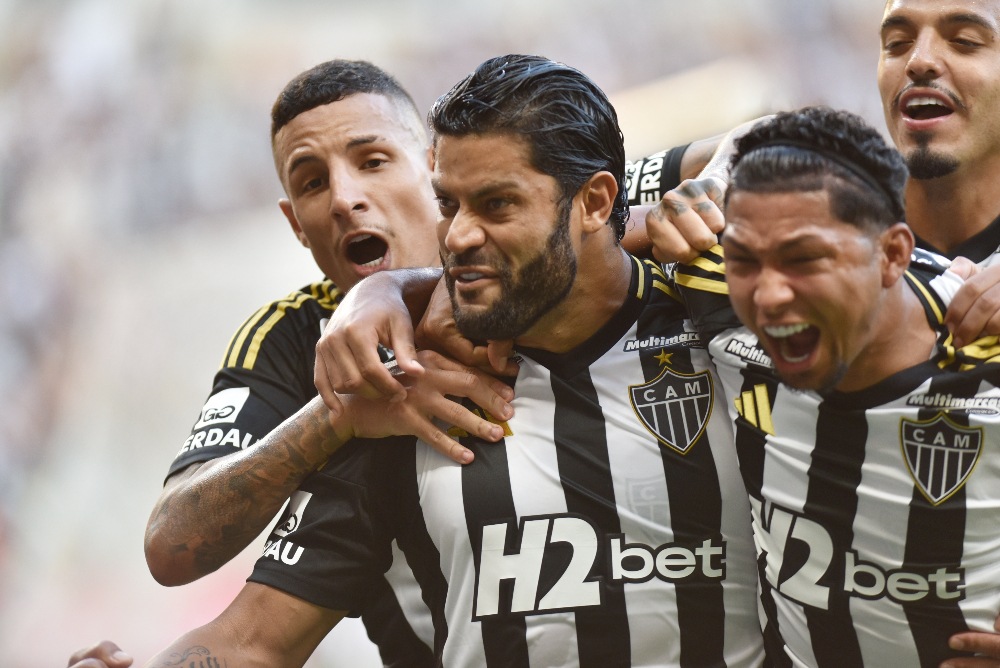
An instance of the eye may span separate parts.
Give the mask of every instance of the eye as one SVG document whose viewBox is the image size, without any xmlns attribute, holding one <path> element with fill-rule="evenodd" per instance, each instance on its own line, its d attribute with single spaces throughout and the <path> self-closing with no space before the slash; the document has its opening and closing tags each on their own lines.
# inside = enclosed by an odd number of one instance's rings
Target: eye
<svg viewBox="0 0 1000 668">
<path fill-rule="evenodd" d="M 322 186 L 323 182 L 322 178 L 317 177 L 305 183 L 302 188 L 303 193 L 316 189 Z"/>
<path fill-rule="evenodd" d="M 381 158 L 373 158 L 368 160 L 362 165 L 362 169 L 373 169 L 379 167 L 387 162 L 387 161 Z"/>
<path fill-rule="evenodd" d="M 438 204 L 439 209 L 443 214 L 447 214 L 447 212 L 454 211 L 457 207 L 457 203 L 450 199 L 443 196 L 439 196 L 435 198 Z"/>
<path fill-rule="evenodd" d="M 511 204 L 509 200 L 502 198 L 491 198 L 484 203 L 484 208 L 488 211 L 494 212 L 500 210 L 509 204 Z"/>
</svg>

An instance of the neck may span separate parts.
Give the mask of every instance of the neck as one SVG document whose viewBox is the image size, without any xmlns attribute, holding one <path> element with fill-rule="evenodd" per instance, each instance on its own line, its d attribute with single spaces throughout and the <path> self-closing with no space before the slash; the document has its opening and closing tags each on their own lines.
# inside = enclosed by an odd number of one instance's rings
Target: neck
<svg viewBox="0 0 1000 668">
<path fill-rule="evenodd" d="M 846 393 L 865 389 L 898 372 L 929 359 L 936 341 L 936 334 L 929 324 L 923 306 L 904 278 L 900 277 L 896 284 L 890 288 L 878 308 L 870 342 L 854 360 L 836 389 Z"/>
<path fill-rule="evenodd" d="M 598 233 L 584 240 L 577 255 L 578 272 L 571 289 L 566 298 L 544 316 L 523 335 L 515 339 L 515 345 L 540 349 L 559 354 L 569 352 L 591 337 L 612 318 L 625 302 L 630 285 L 633 262 L 620 246 L 609 242 Z M 604 232 L 611 233 L 611 228 L 605 227 Z"/>
<path fill-rule="evenodd" d="M 985 164 L 962 164 L 955 173 L 945 177 L 925 180 L 909 179 L 906 189 L 907 222 L 915 233 L 941 251 L 947 253 L 985 228 L 1000 215 L 1000 202 L 995 194 L 1000 183 L 1000 155 L 987 160 Z"/>
</svg>

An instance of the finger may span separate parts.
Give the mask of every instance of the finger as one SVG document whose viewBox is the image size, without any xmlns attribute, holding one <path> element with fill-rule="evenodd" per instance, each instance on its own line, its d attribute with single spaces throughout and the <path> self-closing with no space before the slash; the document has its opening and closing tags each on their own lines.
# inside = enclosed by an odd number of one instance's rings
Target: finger
<svg viewBox="0 0 1000 668">
<path fill-rule="evenodd" d="M 966 632 L 952 635 L 949 640 L 949 647 L 955 650 L 981 654 L 994 659 L 1000 659 L 1000 634 L 989 633 L 985 632 Z"/>
<path fill-rule="evenodd" d="M 429 421 L 425 419 L 423 424 L 418 427 L 415 435 L 445 456 L 457 463 L 465 465 L 471 463 L 474 458 L 472 451 L 463 446 Z"/>
<path fill-rule="evenodd" d="M 444 398 L 450 396 L 467 398 L 486 410 L 497 419 L 506 420 L 513 416 L 513 409 L 507 401 L 513 398 L 513 390 L 508 385 L 486 373 L 477 369 L 465 367 L 451 360 L 441 359 L 441 366 L 420 390 L 422 398 L 431 396 Z M 434 416 L 454 424 L 455 414 L 451 412 L 456 403 L 448 400 L 447 413 L 442 413 L 430 410 Z M 440 408 L 443 404 L 435 403 L 436 408 Z M 461 411 L 468 412 L 463 406 Z"/>
<path fill-rule="evenodd" d="M 428 397 L 427 405 L 423 407 L 429 413 L 462 430 L 468 434 L 489 442 L 497 442 L 504 437 L 503 427 L 474 413 L 461 404 L 439 395 Z"/>
<path fill-rule="evenodd" d="M 72 654 L 69 661 L 70 666 L 83 662 L 83 666 L 108 666 L 112 668 L 124 668 L 132 663 L 132 657 L 121 649 L 113 641 L 105 640 L 90 647 L 79 650 Z M 89 664 L 88 660 L 97 662 Z"/>
<path fill-rule="evenodd" d="M 995 334 L 995 330 L 990 333 L 991 321 L 1000 314 L 1000 285 L 989 285 L 989 286 L 979 294 L 962 316 L 958 324 L 952 326 L 952 330 L 956 347 L 960 347 L 986 335 Z M 979 275 L 964 284 L 960 291 L 964 290 L 966 286 L 970 286 L 970 290 L 979 288 L 978 281 Z"/>
<path fill-rule="evenodd" d="M 969 279 L 974 273 L 978 273 L 979 268 L 976 264 L 967 258 L 960 256 L 953 260 L 949 268 L 952 272 L 957 274 L 965 280 Z"/>
<path fill-rule="evenodd" d="M 379 352 L 379 344 L 388 345 L 392 343 L 390 333 L 392 329 L 401 330 L 403 326 L 399 323 L 400 315 L 389 313 L 389 330 L 383 333 L 371 328 L 351 330 L 345 330 L 344 340 L 354 364 L 361 376 L 361 382 L 356 392 L 370 398 L 389 397 L 391 401 L 402 401 L 406 395 L 406 390 L 383 362 Z M 409 321 L 405 324 L 409 328 Z"/>
<path fill-rule="evenodd" d="M 314 383 L 318 392 L 329 410 L 337 417 L 343 412 L 343 407 L 330 382 L 324 359 L 321 355 L 317 354 L 316 358 L 314 374 Z"/>
<path fill-rule="evenodd" d="M 692 248 L 670 220 L 659 208 L 654 208 L 647 216 L 647 233 L 653 245 L 653 254 L 660 262 L 689 262 L 698 256 L 698 251 Z"/>
<path fill-rule="evenodd" d="M 507 340 L 503 341 L 488 341 L 487 352 L 491 367 L 498 373 L 504 374 L 513 346 L 513 340 Z"/>
<path fill-rule="evenodd" d="M 976 657 L 959 658 L 950 659 L 940 664 L 940 668 L 1000 668 L 1000 660 Z"/>
<path fill-rule="evenodd" d="M 397 323 L 390 328 L 390 336 L 391 346 L 399 368 L 405 373 L 411 376 L 418 376 L 424 374 L 424 369 L 417 359 L 417 353 L 414 341 L 414 334 L 412 323 L 408 321 L 404 323 Z"/>
<path fill-rule="evenodd" d="M 327 362 L 334 390 L 341 394 L 354 394 L 371 399 L 391 397 L 401 394 L 405 397 L 405 390 L 385 367 L 378 354 L 377 337 L 373 336 L 364 343 L 360 343 L 357 339 L 345 335 L 329 341 L 327 348 L 329 355 Z M 366 369 L 370 376 L 376 373 L 373 369 L 372 364 L 378 365 L 385 374 L 382 378 L 383 386 L 379 388 L 369 382 L 362 369 Z"/>
</svg>

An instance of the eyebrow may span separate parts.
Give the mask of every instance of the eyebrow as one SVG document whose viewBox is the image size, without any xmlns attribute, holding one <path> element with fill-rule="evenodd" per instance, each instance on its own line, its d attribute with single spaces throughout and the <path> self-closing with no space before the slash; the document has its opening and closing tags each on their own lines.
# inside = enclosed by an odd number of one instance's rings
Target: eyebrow
<svg viewBox="0 0 1000 668">
<path fill-rule="evenodd" d="M 499 191 L 514 189 L 519 189 L 519 184 L 513 181 L 507 181 L 487 185 L 475 191 L 470 195 L 469 199 L 474 200 L 479 200 L 484 198 Z M 432 178 L 432 186 L 436 193 L 443 195 L 448 195 L 438 180 Z"/>
<path fill-rule="evenodd" d="M 319 158 L 314 155 L 306 154 L 295 159 L 290 165 L 287 172 L 288 176 L 291 176 L 297 168 L 303 164 L 310 162 L 318 162 Z"/>
<path fill-rule="evenodd" d="M 777 252 L 784 252 L 806 243 L 817 240 L 824 241 L 820 235 L 812 234 L 807 234 L 782 243 L 776 249 Z M 727 243 L 731 245 L 737 250 L 745 253 L 754 254 L 753 250 L 737 241 L 726 235 L 722 243 L 724 247 Z"/>
<path fill-rule="evenodd" d="M 971 24 L 984 28 L 992 33 L 996 33 L 996 28 L 988 20 L 977 14 L 968 12 L 961 12 L 948 15 L 944 18 L 943 23 L 948 24 Z M 903 16 L 895 16 L 886 19 L 881 26 L 881 32 L 893 27 L 911 27 L 915 24 L 908 18 Z"/>
<path fill-rule="evenodd" d="M 380 138 L 376 135 L 367 135 L 365 136 L 357 137 L 352 139 L 347 143 L 346 148 L 351 149 L 361 145 L 372 143 L 378 140 Z"/>
</svg>

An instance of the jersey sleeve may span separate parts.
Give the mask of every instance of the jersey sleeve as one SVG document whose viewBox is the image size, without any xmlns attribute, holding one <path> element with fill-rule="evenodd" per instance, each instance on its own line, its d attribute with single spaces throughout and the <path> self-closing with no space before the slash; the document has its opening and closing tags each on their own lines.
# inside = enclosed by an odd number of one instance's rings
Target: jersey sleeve
<svg viewBox="0 0 1000 668">
<path fill-rule="evenodd" d="M 355 439 L 341 448 L 321 470 L 309 476 L 291 496 L 286 508 L 271 533 L 248 581 L 267 585 L 325 608 L 348 611 L 349 616 L 358 616 L 373 596 L 381 595 L 384 588 L 380 580 L 392 563 L 392 542 L 400 522 L 395 481 L 406 458 L 398 449 L 412 445 L 414 439 L 393 438 L 379 440 Z"/>
<path fill-rule="evenodd" d="M 689 316 L 703 341 L 707 343 L 721 332 L 741 325 L 730 304 L 728 288 L 725 277 L 722 247 L 717 245 L 688 264 L 678 263 L 672 266 L 671 282 L 682 298 L 687 307 Z"/>
<path fill-rule="evenodd" d="M 311 286 L 260 309 L 237 331 L 227 349 L 220 368 L 215 377 L 212 390 L 190 432 L 170 466 L 167 477 L 190 465 L 230 454 L 250 447 L 292 415 L 316 395 L 313 379 L 315 344 L 329 315 L 339 302 L 340 292 L 324 288 L 328 282 Z"/>
<path fill-rule="evenodd" d="M 628 195 L 629 206 L 656 205 L 665 193 L 679 186 L 681 181 L 681 163 L 688 144 L 646 156 L 635 162 L 626 163 L 626 188 Z"/>
</svg>

